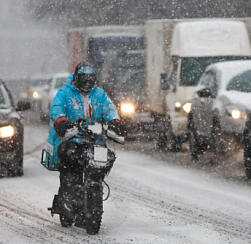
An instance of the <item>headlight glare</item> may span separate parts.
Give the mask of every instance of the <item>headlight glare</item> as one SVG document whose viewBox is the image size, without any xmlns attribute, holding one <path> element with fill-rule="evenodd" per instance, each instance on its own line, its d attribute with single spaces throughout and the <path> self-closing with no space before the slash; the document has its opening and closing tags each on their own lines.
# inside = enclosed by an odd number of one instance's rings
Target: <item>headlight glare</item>
<svg viewBox="0 0 251 244">
<path fill-rule="evenodd" d="M 122 112 L 129 113 L 133 113 L 135 110 L 134 106 L 131 104 L 122 104 L 121 109 Z"/>
<path fill-rule="evenodd" d="M 181 108 L 181 103 L 179 102 L 175 102 L 175 108 L 177 108 L 177 109 Z"/>
<path fill-rule="evenodd" d="M 36 91 L 34 92 L 33 93 L 33 97 L 37 99 L 38 97 L 39 99 L 40 94 Z"/>
<path fill-rule="evenodd" d="M 3 127 L 0 127 L 0 137 L 3 138 L 10 137 L 14 135 L 14 128 L 11 126 L 7 126 Z"/>
<path fill-rule="evenodd" d="M 241 116 L 241 112 L 238 110 L 232 110 L 231 114 L 234 119 L 239 119 Z"/>
<path fill-rule="evenodd" d="M 189 113 L 191 110 L 192 106 L 191 102 L 188 102 L 183 105 L 183 110 L 187 113 Z"/>
<path fill-rule="evenodd" d="M 244 109 L 241 109 L 234 105 L 230 105 L 226 107 L 226 113 L 230 116 L 231 116 L 232 119 L 241 119 L 245 120 L 246 118 L 246 111 L 245 113 Z"/>
</svg>

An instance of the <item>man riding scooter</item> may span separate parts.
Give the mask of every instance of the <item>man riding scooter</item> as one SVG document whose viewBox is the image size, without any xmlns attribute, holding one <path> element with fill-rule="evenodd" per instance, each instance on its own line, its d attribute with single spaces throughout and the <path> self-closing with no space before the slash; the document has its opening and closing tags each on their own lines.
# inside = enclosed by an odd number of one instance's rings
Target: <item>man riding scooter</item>
<svg viewBox="0 0 251 244">
<path fill-rule="evenodd" d="M 116 108 L 103 89 L 98 88 L 96 85 L 97 80 L 95 71 L 89 62 L 83 61 L 77 65 L 75 72 L 71 74 L 67 81 L 67 85 L 59 90 L 55 97 L 50 110 L 50 115 L 51 121 L 47 149 L 51 153 L 50 161 L 53 161 L 58 166 L 60 174 L 60 185 L 58 193 L 58 199 L 60 199 L 58 206 L 60 210 L 67 216 L 71 216 L 72 206 L 72 201 L 79 185 L 83 182 L 83 168 L 79 166 L 76 162 L 68 159 L 63 152 L 63 148 L 58 149 L 62 141 L 65 141 L 77 134 L 78 130 L 74 122 L 80 119 L 84 119 L 87 126 L 97 123 L 108 124 L 107 137 L 123 144 L 125 135 L 124 123 L 120 119 Z"/>
</svg>

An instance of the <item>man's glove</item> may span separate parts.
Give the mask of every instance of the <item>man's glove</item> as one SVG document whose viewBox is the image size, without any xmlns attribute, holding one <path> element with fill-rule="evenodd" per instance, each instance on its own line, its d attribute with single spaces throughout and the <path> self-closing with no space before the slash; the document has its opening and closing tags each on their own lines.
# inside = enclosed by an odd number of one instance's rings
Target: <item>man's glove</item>
<svg viewBox="0 0 251 244">
<path fill-rule="evenodd" d="M 55 125 L 54 125 L 58 138 L 62 141 L 68 140 L 69 139 L 75 136 L 78 132 L 78 128 L 69 120 L 65 118 L 59 118 L 55 123 Z"/>
<path fill-rule="evenodd" d="M 108 122 L 107 137 L 119 143 L 124 144 L 127 133 L 124 122 L 121 121 L 117 119 L 116 119 Z"/>
</svg>

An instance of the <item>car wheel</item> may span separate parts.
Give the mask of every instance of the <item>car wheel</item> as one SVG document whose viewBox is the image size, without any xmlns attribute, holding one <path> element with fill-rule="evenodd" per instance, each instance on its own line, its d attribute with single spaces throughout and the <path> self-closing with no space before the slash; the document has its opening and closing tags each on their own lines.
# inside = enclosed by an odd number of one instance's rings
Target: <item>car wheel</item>
<svg viewBox="0 0 251 244">
<path fill-rule="evenodd" d="M 23 164 L 23 158 L 19 160 L 18 164 L 17 173 L 16 171 L 17 176 L 21 177 L 22 176 L 24 175 Z"/>
<path fill-rule="evenodd" d="M 24 173 L 23 168 L 23 138 L 21 135 L 21 138 L 18 144 L 17 144 L 14 158 L 11 164 L 11 167 L 8 168 L 8 176 L 10 177 L 19 176 L 23 176 Z"/>
<path fill-rule="evenodd" d="M 180 140 L 176 139 L 175 135 L 174 135 L 170 121 L 166 121 L 166 119 L 162 117 L 157 117 L 155 123 L 155 130 L 157 134 L 157 147 L 158 149 L 167 151 L 176 152 L 180 151 L 181 147 L 181 143 Z"/>
<path fill-rule="evenodd" d="M 247 179 L 251 179 L 251 152 L 250 143 L 248 139 L 248 134 L 246 133 L 244 133 L 244 168 L 246 176 Z"/>
<path fill-rule="evenodd" d="M 190 121 L 189 124 L 188 133 L 189 131 L 189 144 L 191 156 L 193 160 L 198 160 L 200 155 L 203 154 L 203 150 L 197 136 L 196 130 L 192 121 Z"/>
<path fill-rule="evenodd" d="M 222 133 L 220 122 L 218 118 L 214 118 L 213 120 L 212 131 L 212 140 L 211 142 L 213 150 L 215 156 L 219 156 L 224 154 L 225 153 L 224 146 L 224 142 L 223 138 Z"/>
<path fill-rule="evenodd" d="M 42 101 L 40 101 L 39 106 L 39 110 L 40 122 L 43 124 L 48 122 L 49 120 L 49 116 L 45 113 L 44 112 L 42 106 Z"/>
<path fill-rule="evenodd" d="M 41 110 L 40 115 L 40 122 L 43 123 L 47 123 L 48 117 L 49 116 L 46 116 Z"/>
<path fill-rule="evenodd" d="M 23 166 L 23 158 L 18 158 L 20 159 L 15 159 L 17 160 L 13 161 L 12 166 L 11 168 L 8 168 L 8 176 L 11 177 L 19 176 L 20 177 L 24 175 Z"/>
</svg>

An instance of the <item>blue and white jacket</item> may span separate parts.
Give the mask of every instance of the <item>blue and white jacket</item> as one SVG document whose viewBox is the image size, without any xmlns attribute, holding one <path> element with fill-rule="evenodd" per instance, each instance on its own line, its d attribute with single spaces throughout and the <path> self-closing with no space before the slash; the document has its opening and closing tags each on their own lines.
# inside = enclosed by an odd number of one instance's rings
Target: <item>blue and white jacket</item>
<svg viewBox="0 0 251 244">
<path fill-rule="evenodd" d="M 102 123 L 104 124 L 111 120 L 116 119 L 120 119 L 116 108 L 114 104 L 106 94 L 104 90 L 95 86 L 91 92 L 84 96 L 79 90 L 75 87 L 73 79 L 73 72 L 68 79 L 67 85 L 59 90 L 54 98 L 50 111 L 50 127 L 48 139 L 47 144 L 47 151 L 50 155 L 50 167 L 55 168 L 55 169 L 59 168 L 58 148 L 61 143 L 57 136 L 56 132 L 54 128 L 54 124 L 60 117 L 64 117 L 68 118 L 71 122 L 75 122 L 77 119 L 82 118 L 86 119 L 86 124 L 88 125 L 96 123 Z M 77 141 L 81 139 L 71 139 L 74 141 Z M 48 156 L 46 160 L 48 166 Z"/>
</svg>

